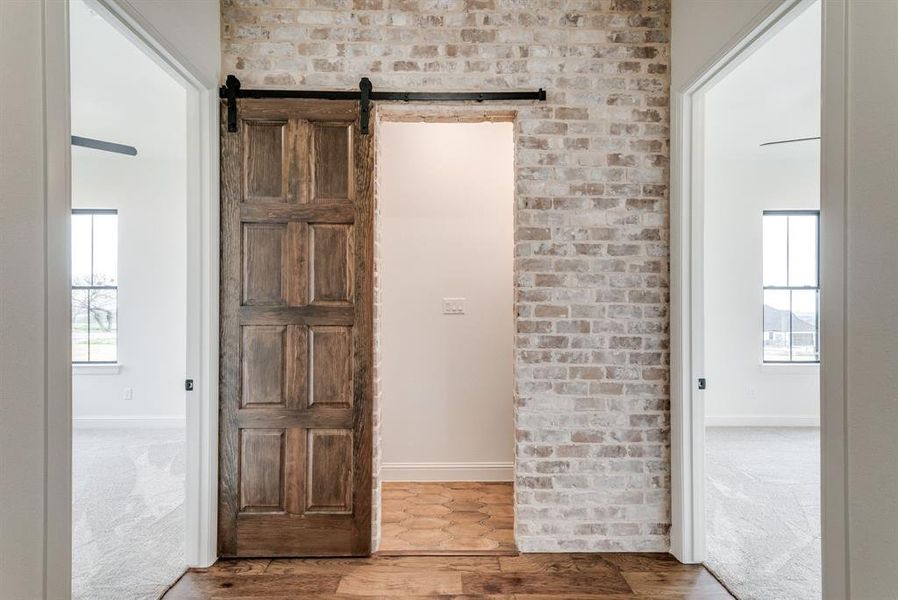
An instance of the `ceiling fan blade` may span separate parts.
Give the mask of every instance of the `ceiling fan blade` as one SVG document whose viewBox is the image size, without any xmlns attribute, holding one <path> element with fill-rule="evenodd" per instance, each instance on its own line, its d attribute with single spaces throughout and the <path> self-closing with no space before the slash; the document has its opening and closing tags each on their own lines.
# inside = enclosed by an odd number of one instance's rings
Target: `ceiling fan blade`
<svg viewBox="0 0 898 600">
<path fill-rule="evenodd" d="M 782 144 L 798 142 L 816 140 L 821 140 L 820 136 L 816 136 L 814 137 L 809 137 L 789 139 L 773 141 L 762 143 L 761 142 L 760 146 L 766 146 Z"/>
<path fill-rule="evenodd" d="M 71 140 L 71 145 L 131 156 L 137 156 L 137 149 L 132 146 L 90 138 L 72 135 Z"/>
</svg>

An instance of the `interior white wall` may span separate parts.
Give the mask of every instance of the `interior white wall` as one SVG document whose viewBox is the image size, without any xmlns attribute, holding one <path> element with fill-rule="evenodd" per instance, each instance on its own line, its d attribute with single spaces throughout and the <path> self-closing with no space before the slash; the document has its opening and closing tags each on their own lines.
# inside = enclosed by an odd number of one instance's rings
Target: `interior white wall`
<svg viewBox="0 0 898 600">
<path fill-rule="evenodd" d="M 138 153 L 135 157 L 77 147 L 72 148 L 72 206 L 78 208 L 117 208 L 119 227 L 118 354 L 119 372 L 98 373 L 73 367 L 73 411 L 76 421 L 103 419 L 183 419 L 185 410 L 187 268 L 186 264 L 187 202 L 187 99 L 184 87 L 102 17 L 79 0 L 71 2 L 72 134 L 136 146 Z M 135 89 L 152 89 L 152 94 L 134 94 Z M 131 389 L 132 399 L 124 399 L 124 389 Z"/>
<path fill-rule="evenodd" d="M 819 140 L 761 147 L 763 142 L 820 136 L 821 5 L 818 1 L 789 23 L 709 90 L 704 98 L 705 128 L 705 177 L 704 250 L 706 374 L 709 384 L 704 400 L 707 425 L 819 425 L 819 367 L 815 365 L 763 365 L 762 348 L 763 317 L 762 218 L 763 210 L 818 209 L 820 191 Z"/>
<path fill-rule="evenodd" d="M 382 123 L 379 130 L 378 201 L 381 226 L 382 302 L 383 480 L 436 479 L 511 479 L 513 460 L 513 129 L 511 123 Z M 465 298 L 465 314 L 443 315 L 442 298 Z"/>
</svg>

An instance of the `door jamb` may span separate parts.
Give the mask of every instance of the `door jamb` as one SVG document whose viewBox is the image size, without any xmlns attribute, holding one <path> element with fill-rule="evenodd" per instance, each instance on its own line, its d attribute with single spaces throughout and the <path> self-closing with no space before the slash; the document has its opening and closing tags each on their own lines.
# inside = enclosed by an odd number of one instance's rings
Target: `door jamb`
<svg viewBox="0 0 898 600">
<path fill-rule="evenodd" d="M 68 3 L 42 0 L 43 19 L 44 89 L 44 147 L 45 159 L 44 202 L 46 218 L 44 239 L 46 292 L 45 386 L 44 527 L 43 599 L 67 599 L 71 597 L 72 570 L 72 418 L 70 243 L 71 187 L 71 150 Z"/>
<path fill-rule="evenodd" d="M 696 377 L 704 377 L 703 318 L 703 273 L 701 239 L 703 201 L 703 93 L 808 4 L 811 0 L 785 0 L 769 4 L 748 26 L 733 38 L 698 75 L 672 94 L 671 237 L 671 479 L 672 501 L 671 552 L 683 563 L 699 563 L 705 560 L 704 519 L 704 398 L 695 388 Z M 821 212 L 823 223 L 822 245 L 826 267 L 821 292 L 824 320 L 821 359 L 821 424 L 824 590 L 844 590 L 847 579 L 845 494 L 844 299 L 844 123 L 840 116 L 844 114 L 844 0 L 823 0 L 823 68 L 821 168 L 822 187 Z"/>
<path fill-rule="evenodd" d="M 378 551 L 381 535 L 383 501 L 381 492 L 382 484 L 382 389 L 381 385 L 382 367 L 380 340 L 382 336 L 381 277 L 382 268 L 381 245 L 381 223 L 379 201 L 378 169 L 381 144 L 379 138 L 375 137 L 374 185 L 374 214 L 373 221 L 375 246 L 374 259 L 374 291 L 375 313 L 373 327 L 375 348 L 373 364 L 374 374 L 372 451 L 372 555 Z M 517 152 L 519 132 L 519 107 L 497 103 L 489 108 L 463 103 L 441 104 L 414 102 L 392 104 L 375 102 L 374 123 L 375 136 L 384 122 L 430 123 L 462 123 L 509 122 L 513 124 L 513 150 Z M 514 178 L 513 198 L 517 198 L 517 179 Z M 517 212 L 513 207 L 512 218 L 516 224 Z M 517 486 L 516 477 L 511 480 L 514 490 Z M 512 471 L 517 472 L 516 457 Z"/>
<path fill-rule="evenodd" d="M 671 250 L 670 254 L 671 284 L 671 553 L 683 563 L 700 563 L 705 560 L 704 483 L 704 394 L 697 390 L 697 378 L 704 377 L 703 234 L 704 192 L 704 93 L 751 53 L 751 49 L 769 33 L 782 16 L 804 0 L 785 0 L 777 5 L 770 5 L 723 47 L 709 64 L 679 90 L 672 90 L 671 123 Z"/>
<path fill-rule="evenodd" d="M 194 379 L 195 386 L 186 399 L 187 446 L 186 450 L 185 559 L 187 566 L 208 567 L 217 559 L 218 385 L 218 258 L 219 218 L 218 181 L 218 81 L 209 79 L 132 7 L 128 0 L 86 0 L 109 17 L 108 21 L 184 85 L 187 96 L 187 297 L 187 361 L 185 377 Z M 54 60 L 47 68 L 47 98 L 56 105 L 47 109 L 47 161 L 63 161 L 56 167 L 68 174 L 71 166 L 69 149 L 70 121 L 68 2 L 45 2 L 47 18 L 45 44 L 47 60 Z M 48 437 L 61 447 L 48 449 L 48 488 L 59 488 L 65 480 L 65 493 L 56 494 L 58 508 L 47 512 L 71 515 L 71 389 L 69 381 L 62 405 L 48 410 Z M 71 518 L 51 519 L 48 514 L 48 579 L 53 578 L 52 587 L 47 583 L 48 597 L 69 598 L 71 571 Z M 64 257 L 65 267 L 47 271 L 51 286 L 62 280 L 68 290 L 68 247 L 59 248 L 59 240 L 68 240 L 68 218 L 71 208 L 71 192 L 68 182 L 55 184 L 48 176 L 48 195 L 60 201 L 48 203 L 48 221 L 58 230 L 57 221 L 64 224 L 66 234 L 47 238 L 48 264 Z M 48 331 L 49 347 L 69 348 L 70 325 L 67 318 L 65 325 L 55 323 Z M 66 377 L 70 379 L 70 351 L 65 358 Z M 64 148 L 64 156 L 55 147 Z"/>
<path fill-rule="evenodd" d="M 850 579 L 848 537 L 847 410 L 846 286 L 846 226 L 848 205 L 846 151 L 847 141 L 846 108 L 849 91 L 847 84 L 848 31 L 847 0 L 822 0 L 823 26 L 821 117 L 821 337 L 821 494 L 822 582 L 823 598 L 842 600 L 850 597 Z"/>
<path fill-rule="evenodd" d="M 187 361 L 185 377 L 194 379 L 194 392 L 187 392 L 186 411 L 187 442 L 186 469 L 185 562 L 192 567 L 208 567 L 217 559 L 218 413 L 218 322 L 219 234 L 218 161 L 219 119 L 218 81 L 209 79 L 135 10 L 127 0 L 88 0 L 113 17 L 112 22 L 158 63 L 181 81 L 187 91 L 187 273 Z"/>
</svg>

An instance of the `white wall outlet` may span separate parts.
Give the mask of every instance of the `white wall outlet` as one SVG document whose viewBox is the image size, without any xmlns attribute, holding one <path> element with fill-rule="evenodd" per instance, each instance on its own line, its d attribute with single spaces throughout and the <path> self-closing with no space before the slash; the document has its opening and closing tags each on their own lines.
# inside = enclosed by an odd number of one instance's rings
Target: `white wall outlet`
<svg viewBox="0 0 898 600">
<path fill-rule="evenodd" d="M 133 389 L 129 387 L 128 388 L 124 388 L 123 395 L 123 400 L 129 401 L 132 400 L 133 396 Z"/>
<path fill-rule="evenodd" d="M 443 305 L 443 314 L 464 314 L 465 310 L 465 298 L 443 298 L 442 307 Z"/>
</svg>

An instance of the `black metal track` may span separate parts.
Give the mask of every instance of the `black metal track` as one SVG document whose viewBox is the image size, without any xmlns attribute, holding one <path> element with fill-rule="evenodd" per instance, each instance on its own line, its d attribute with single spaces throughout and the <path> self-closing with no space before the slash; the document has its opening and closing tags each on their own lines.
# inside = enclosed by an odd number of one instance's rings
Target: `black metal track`
<svg viewBox="0 0 898 600">
<path fill-rule="evenodd" d="M 359 91 L 241 89 L 239 80 L 234 75 L 228 75 L 225 86 L 220 87 L 220 97 L 228 101 L 228 132 L 237 131 L 236 100 L 240 98 L 314 99 L 335 100 L 358 100 L 361 105 L 360 125 L 363 135 L 368 132 L 369 101 L 432 102 L 474 102 L 495 101 L 546 100 L 546 91 L 541 88 L 536 91 L 466 92 L 383 92 L 373 91 L 369 78 L 361 78 Z"/>
<path fill-rule="evenodd" d="M 337 100 L 359 100 L 361 96 L 361 91 L 320 91 L 296 90 L 252 89 L 239 89 L 236 94 L 236 98 L 252 98 L 259 99 L 264 98 L 287 99 L 314 99 Z M 225 86 L 220 89 L 220 98 L 228 98 L 228 90 Z"/>
<path fill-rule="evenodd" d="M 437 102 L 444 101 L 448 102 L 469 101 L 481 102 L 486 101 L 521 100 L 545 100 L 545 90 L 537 91 L 509 92 L 380 92 L 374 91 L 370 92 L 369 99 L 373 101 L 428 101 Z M 236 94 L 237 98 L 313 99 L 340 100 L 361 100 L 361 92 L 345 91 L 333 91 L 242 89 Z M 220 97 L 224 99 L 228 97 L 226 88 L 221 88 Z"/>
<path fill-rule="evenodd" d="M 490 101 L 533 100 L 544 101 L 546 97 L 545 90 L 541 89 L 537 91 L 485 92 L 371 92 L 371 99 L 385 101 L 425 101 L 442 102 L 473 101 L 477 102 Z"/>
</svg>

